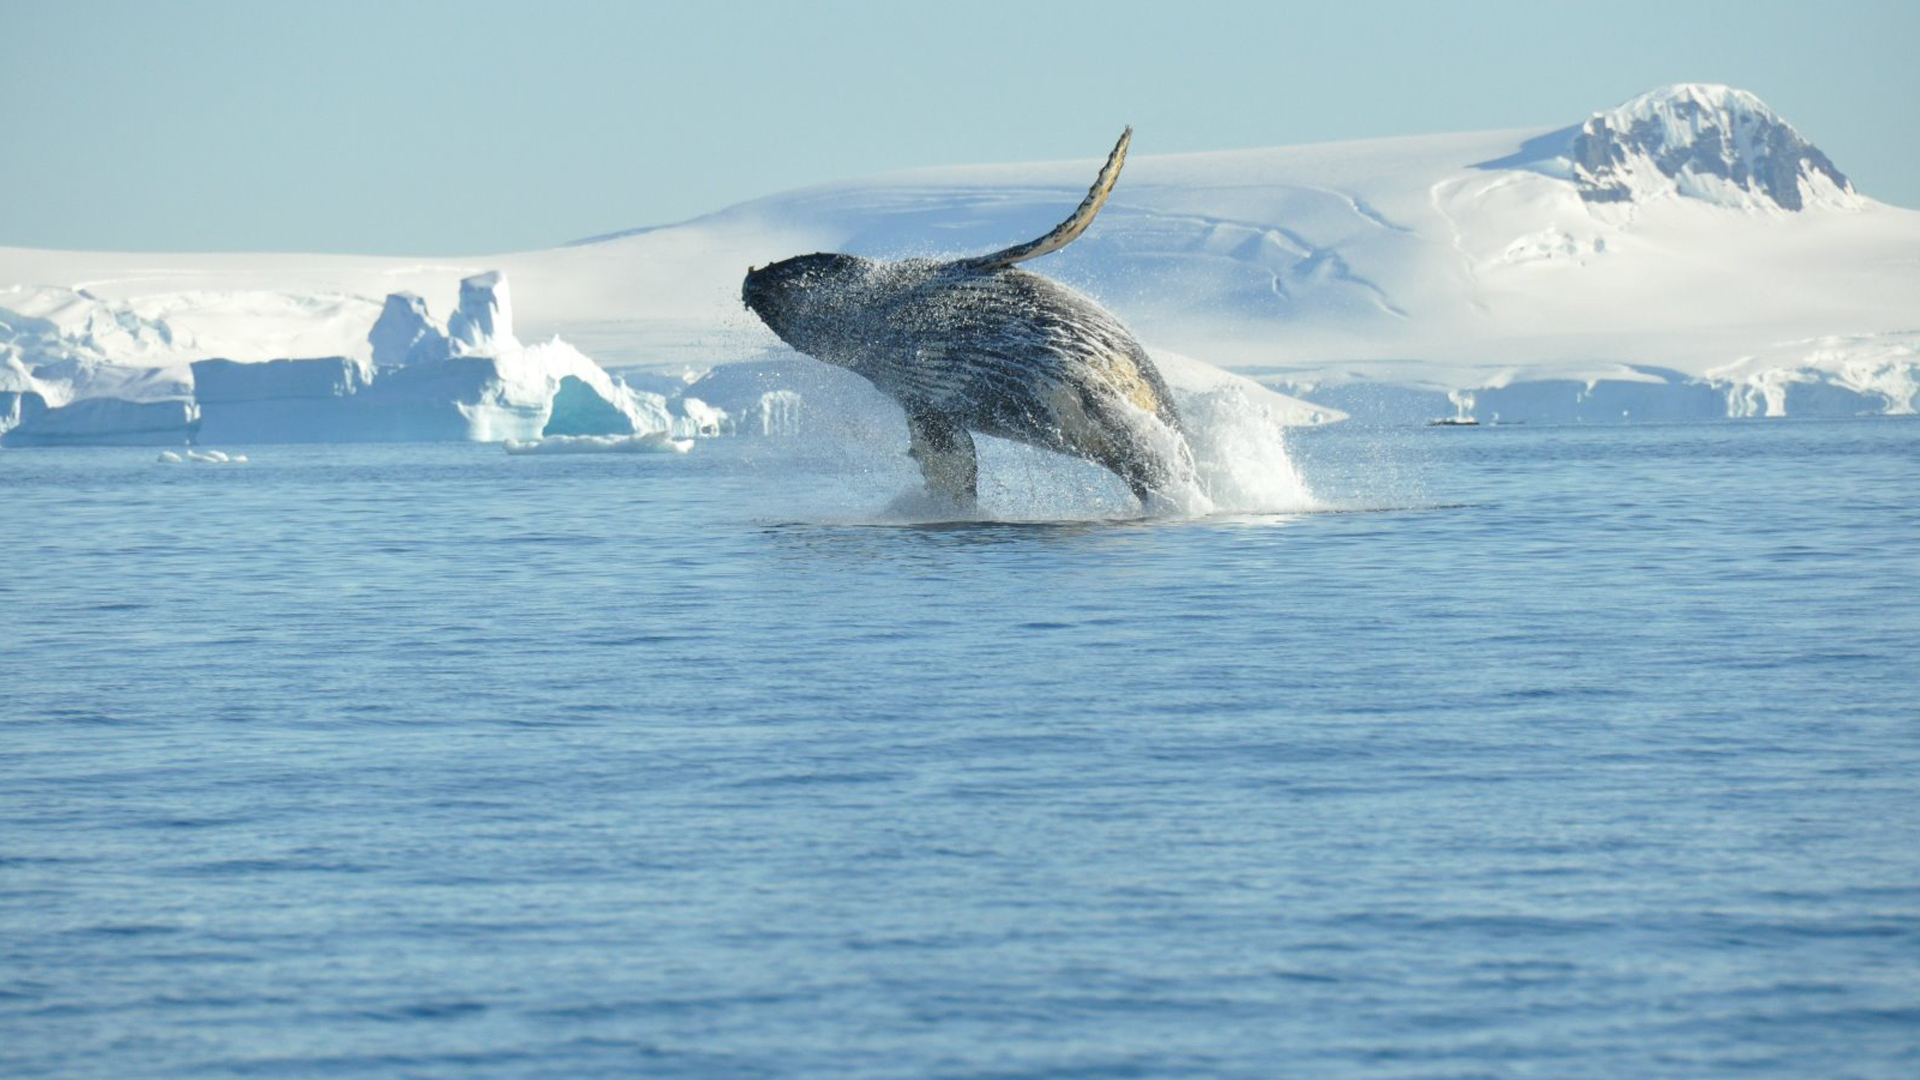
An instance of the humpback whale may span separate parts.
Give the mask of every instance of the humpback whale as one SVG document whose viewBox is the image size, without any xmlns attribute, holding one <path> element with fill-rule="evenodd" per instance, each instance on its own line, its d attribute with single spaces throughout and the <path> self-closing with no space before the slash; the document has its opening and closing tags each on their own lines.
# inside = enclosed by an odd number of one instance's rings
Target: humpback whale
<svg viewBox="0 0 1920 1080">
<path fill-rule="evenodd" d="M 1086 295 L 1015 265 L 1060 250 L 1086 231 L 1106 201 L 1121 171 L 1133 131 L 1122 133 L 1084 200 L 1065 221 L 1038 238 L 990 254 L 947 261 L 920 259 L 883 261 L 836 253 L 809 253 L 748 271 L 742 287 L 742 301 L 783 341 L 798 351 L 861 375 L 898 402 L 906 413 L 911 451 L 931 491 L 968 510 L 978 499 L 974 433 L 1014 440 L 1094 462 L 1119 476 L 1146 508 L 1193 479 L 1194 466 L 1167 385 L 1141 345 L 1118 318 Z"/>
</svg>

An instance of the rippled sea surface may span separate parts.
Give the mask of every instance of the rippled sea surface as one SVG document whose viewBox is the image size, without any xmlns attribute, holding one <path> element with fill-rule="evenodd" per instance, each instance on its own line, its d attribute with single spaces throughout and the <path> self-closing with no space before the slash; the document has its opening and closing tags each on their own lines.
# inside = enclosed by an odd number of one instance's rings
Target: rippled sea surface
<svg viewBox="0 0 1920 1080">
<path fill-rule="evenodd" d="M 0 1073 L 10 1077 L 1915 1077 L 1920 1056 L 1920 421 L 1303 432 L 1290 446 L 1329 512 L 1166 523 L 862 525 L 845 491 L 890 483 L 766 439 L 707 441 L 686 457 L 510 457 L 487 446 L 253 447 L 247 466 L 160 465 L 139 448 L 0 452 L 0 511 L 9 563 L 0 590 Z"/>
</svg>

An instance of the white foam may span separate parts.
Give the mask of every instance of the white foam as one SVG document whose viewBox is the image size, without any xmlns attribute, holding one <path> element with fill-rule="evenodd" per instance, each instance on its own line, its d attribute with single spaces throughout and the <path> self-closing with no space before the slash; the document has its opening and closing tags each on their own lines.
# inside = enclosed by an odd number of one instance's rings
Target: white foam
<svg viewBox="0 0 1920 1080">
<path fill-rule="evenodd" d="M 1284 424 L 1263 404 L 1234 386 L 1186 397 L 1182 402 L 1182 416 L 1199 481 L 1216 512 L 1249 513 L 1292 512 L 1320 508 L 1321 502 L 1315 498 L 1287 452 Z"/>
<path fill-rule="evenodd" d="M 675 439 L 661 431 L 637 435 L 619 436 L 582 435 L 578 436 L 555 435 L 535 440 L 505 439 L 503 446 L 506 452 L 513 455 L 610 453 L 652 453 L 685 454 L 693 447 L 693 439 Z"/>
</svg>

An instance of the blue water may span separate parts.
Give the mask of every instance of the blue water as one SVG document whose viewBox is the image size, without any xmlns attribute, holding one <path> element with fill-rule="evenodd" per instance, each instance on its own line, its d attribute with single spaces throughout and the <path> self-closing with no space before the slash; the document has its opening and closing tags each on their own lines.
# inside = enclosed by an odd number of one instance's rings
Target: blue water
<svg viewBox="0 0 1920 1080">
<path fill-rule="evenodd" d="M 0 592 L 0 1073 L 12 1077 L 1915 1077 L 1920 1058 L 1920 421 L 1298 432 L 1293 456 L 1334 511 L 1186 523 L 860 525 L 848 503 L 887 503 L 886 479 L 764 440 L 707 441 L 686 457 L 508 457 L 492 446 L 254 447 L 248 466 L 169 466 L 130 448 L 0 452 L 0 507 L 10 564 Z"/>
</svg>

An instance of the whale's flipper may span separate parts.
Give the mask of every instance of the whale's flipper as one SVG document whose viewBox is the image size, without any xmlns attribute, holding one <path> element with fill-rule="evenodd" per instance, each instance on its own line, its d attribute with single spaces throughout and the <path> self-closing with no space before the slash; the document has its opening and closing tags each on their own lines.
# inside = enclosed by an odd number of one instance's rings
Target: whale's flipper
<svg viewBox="0 0 1920 1080">
<path fill-rule="evenodd" d="M 911 441 L 910 454 L 918 462 L 930 491 L 949 499 L 959 508 L 970 511 L 977 505 L 977 463 L 975 446 L 971 434 L 955 417 L 935 412 L 908 410 L 908 424 Z"/>
<path fill-rule="evenodd" d="M 1108 197 L 1123 166 L 1131 135 L 1130 125 L 1123 132 L 1085 198 L 1071 216 L 1046 234 L 1034 240 L 987 255 L 959 261 L 959 265 L 973 270 L 989 271 L 1003 268 L 1059 250 L 1081 235 L 1090 225 Z"/>
</svg>

